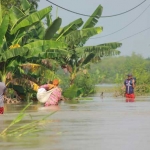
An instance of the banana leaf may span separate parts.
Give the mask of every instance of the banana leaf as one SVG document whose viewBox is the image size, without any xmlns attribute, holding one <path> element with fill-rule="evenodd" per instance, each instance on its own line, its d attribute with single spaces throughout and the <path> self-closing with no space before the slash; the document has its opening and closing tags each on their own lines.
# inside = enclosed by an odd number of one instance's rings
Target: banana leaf
<svg viewBox="0 0 150 150">
<path fill-rule="evenodd" d="M 62 19 L 58 17 L 58 18 L 53 21 L 51 25 L 47 28 L 45 35 L 45 39 L 44 37 L 45 40 L 50 40 L 58 30 L 60 28 L 62 21 Z"/>
<path fill-rule="evenodd" d="M 85 28 L 91 28 L 91 27 L 94 27 L 97 24 L 98 20 L 101 17 L 101 14 L 102 14 L 103 8 L 100 4 L 96 9 L 93 14 L 91 15 L 92 17 L 90 17 L 85 23 L 82 29 L 85 29 Z M 93 17 L 94 16 L 94 17 Z"/>
<path fill-rule="evenodd" d="M 68 46 L 64 43 L 50 40 L 38 40 L 36 41 L 25 45 L 22 47 L 26 47 L 32 50 L 35 49 L 36 50 L 40 49 L 38 50 L 44 51 L 48 49 L 52 49 L 55 50 L 59 49 L 60 50 L 64 50 L 64 52 L 67 47 Z"/>
<path fill-rule="evenodd" d="M 0 25 L 2 21 L 2 12 L 1 1 L 0 2 Z"/>
<path fill-rule="evenodd" d="M 103 46 L 105 45 L 101 46 L 100 45 L 96 46 L 90 46 L 80 47 L 75 49 L 76 52 L 80 57 L 88 55 L 91 53 L 94 53 L 96 58 L 97 55 L 98 56 L 102 57 L 106 56 L 119 55 L 120 53 L 120 51 L 114 49 L 109 46 Z"/>
<path fill-rule="evenodd" d="M 64 43 L 55 41 L 47 40 L 38 40 L 36 41 L 25 45 L 22 47 L 28 47 L 26 48 L 30 49 L 28 56 L 28 58 L 30 58 L 34 56 L 35 57 L 42 57 L 46 58 L 47 56 L 48 55 L 44 53 L 48 52 L 52 55 L 53 53 L 53 56 L 58 54 L 55 53 L 67 53 L 67 51 L 65 50 L 67 47 L 68 46 Z"/>
<path fill-rule="evenodd" d="M 30 3 L 26 0 L 21 0 L 21 6 L 24 11 L 28 10 L 31 6 Z"/>
<path fill-rule="evenodd" d="M 97 45 L 100 46 L 108 46 L 112 49 L 115 49 L 122 46 L 122 43 L 114 42 L 110 43 L 106 43 Z"/>
<path fill-rule="evenodd" d="M 14 44 L 19 43 L 20 45 L 24 45 L 31 42 L 38 40 L 36 39 L 40 39 L 42 40 L 45 34 L 45 28 L 43 22 L 39 21 L 41 22 L 36 23 L 34 26 L 24 27 L 26 28 L 21 28 L 17 34 L 16 39 L 15 37 L 11 43 Z M 26 32 L 27 31 L 29 32 Z"/>
<path fill-rule="evenodd" d="M 45 30 L 45 28 L 43 22 L 39 21 L 41 22 L 37 23 L 34 27 L 35 29 L 33 30 L 37 33 L 36 34 L 39 38 L 40 39 L 42 40 L 44 37 L 46 28 Z"/>
<path fill-rule="evenodd" d="M 0 26 L 0 46 L 2 46 L 3 40 L 7 30 L 9 22 L 9 18 L 8 15 L 5 15 Z"/>
<path fill-rule="evenodd" d="M 80 30 L 77 30 L 72 32 L 65 36 L 60 38 L 60 41 L 65 42 L 69 45 L 71 46 L 73 45 L 77 45 L 81 42 L 82 42 L 83 39 L 86 39 L 100 33 L 101 31 L 102 33 L 102 27 L 91 27 L 93 28 L 88 28 Z"/>
<path fill-rule="evenodd" d="M 78 95 L 79 97 L 78 93 L 79 89 L 76 85 L 73 85 L 71 86 L 67 89 L 65 90 L 63 94 L 65 97 L 70 99 L 71 100 L 77 97 Z"/>
<path fill-rule="evenodd" d="M 91 61 L 95 56 L 95 54 L 94 53 L 90 53 L 84 60 L 82 63 L 82 66 L 85 65 Z"/>
<path fill-rule="evenodd" d="M 57 41 L 61 36 L 64 36 L 68 34 L 73 31 L 77 30 L 78 28 L 82 26 L 83 22 L 84 21 L 80 18 L 72 22 L 66 26 L 64 27 L 63 28 L 60 32 L 57 37 Z"/>
<path fill-rule="evenodd" d="M 18 60 L 14 60 L 14 59 L 9 61 L 9 58 L 8 60 L 5 64 L 5 69 L 6 67 L 7 72 L 10 71 L 12 71 L 14 68 L 17 69 L 16 66 L 20 65 L 19 64 Z"/>
<path fill-rule="evenodd" d="M 52 19 L 49 13 L 47 16 L 46 14 L 46 23 L 48 27 L 52 24 Z"/>
<path fill-rule="evenodd" d="M 0 54 L 0 62 L 5 62 L 9 59 L 20 56 L 23 56 L 24 57 L 28 55 L 29 49 L 27 48 L 22 47 L 18 48 L 10 49 Z"/>
<path fill-rule="evenodd" d="M 52 9 L 52 7 L 49 7 L 45 8 L 39 11 L 33 13 L 25 18 L 20 22 L 11 30 L 11 34 L 15 34 L 19 29 L 25 27 L 30 26 L 38 22 L 44 18 Z"/>
<path fill-rule="evenodd" d="M 25 15 L 20 9 L 15 6 L 12 6 L 9 12 L 9 13 L 11 24 L 9 24 L 13 27 L 17 22 L 20 18 L 24 17 Z"/>
</svg>

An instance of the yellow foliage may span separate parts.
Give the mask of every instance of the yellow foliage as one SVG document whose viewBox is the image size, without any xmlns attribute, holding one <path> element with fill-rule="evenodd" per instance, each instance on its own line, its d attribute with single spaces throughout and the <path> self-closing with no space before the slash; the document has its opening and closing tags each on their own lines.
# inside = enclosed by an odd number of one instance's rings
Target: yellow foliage
<svg viewBox="0 0 150 150">
<path fill-rule="evenodd" d="M 20 47 L 20 45 L 18 44 L 14 44 L 16 45 L 11 45 L 9 48 L 11 49 Z"/>
<path fill-rule="evenodd" d="M 34 91 L 37 91 L 39 87 L 36 83 L 33 83 L 32 86 Z"/>
<path fill-rule="evenodd" d="M 75 79 L 76 76 L 75 73 L 72 73 L 71 78 L 72 80 Z"/>
<path fill-rule="evenodd" d="M 41 65 L 35 64 L 30 63 L 31 69 L 32 72 L 36 71 L 40 66 Z"/>
<path fill-rule="evenodd" d="M 37 70 L 40 66 L 40 65 L 32 63 L 26 63 L 28 64 L 24 64 L 22 65 L 23 69 L 27 69 L 33 72 Z"/>
</svg>

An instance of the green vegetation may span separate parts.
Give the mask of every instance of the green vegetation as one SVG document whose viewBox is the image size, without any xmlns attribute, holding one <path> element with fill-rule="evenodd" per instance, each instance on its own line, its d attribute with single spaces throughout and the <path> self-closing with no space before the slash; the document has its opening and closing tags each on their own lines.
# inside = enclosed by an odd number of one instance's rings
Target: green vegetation
<svg viewBox="0 0 150 150">
<path fill-rule="evenodd" d="M 7 95 L 14 97 L 13 91 L 22 99 L 29 101 L 36 98 L 36 93 L 38 86 L 55 78 L 59 78 L 62 82 L 64 87 L 64 93 L 69 93 L 65 91 L 66 90 L 72 92 L 72 86 L 76 87 L 76 91 L 77 93 L 71 98 L 75 98 L 77 96 L 84 96 L 89 94 L 93 92 L 93 83 L 90 78 L 88 71 L 92 63 L 100 62 L 102 56 L 103 57 L 117 55 L 121 52 L 115 49 L 121 47 L 121 43 L 106 43 L 94 46 L 84 46 L 88 39 L 93 36 L 102 32 L 103 28 L 101 27 L 95 27 L 102 13 L 103 8 L 100 4 L 93 13 L 92 16 L 96 17 L 91 17 L 84 23 L 82 19 L 80 18 L 70 23 L 64 27 L 61 27 L 62 20 L 59 16 L 53 21 L 50 14 L 53 7 L 47 7 L 43 9 L 38 11 L 36 7 L 34 7 L 37 1 L 35 0 L 30 1 L 26 0 L 16 1 L 11 0 L 10 2 L 6 1 L 0 5 L 0 53 L 0 77 L 1 81 L 5 82 L 11 93 Z M 67 78 L 62 78 L 60 74 L 56 74 L 61 67 L 64 70 L 68 73 Z M 43 19 L 46 20 L 46 24 L 43 23 Z M 66 97 L 71 97 L 67 94 L 65 94 Z"/>
<path fill-rule="evenodd" d="M 24 9 L 23 5 L 21 5 L 21 3 L 25 3 L 24 7 L 26 4 L 27 6 L 28 1 L 32 6 L 33 8 L 37 8 L 38 7 L 38 3 L 37 2 L 41 1 L 39 0 L 30 0 L 26 1 L 22 0 L 1 0 L 2 8 L 2 9 L 4 13 L 4 14 L 9 13 L 9 9 L 13 6 L 18 7 L 20 9 Z"/>
<path fill-rule="evenodd" d="M 150 61 L 149 59 L 145 59 L 141 56 L 134 53 L 133 52 L 132 56 L 124 56 L 114 57 L 102 59 L 102 61 L 96 65 L 95 64 L 91 66 L 90 73 L 94 80 L 95 78 L 95 83 L 114 83 L 118 85 L 119 85 L 119 89 L 123 84 L 124 80 L 128 77 L 126 76 L 128 73 L 132 73 L 135 78 L 136 76 L 137 81 L 136 86 L 136 91 L 135 89 L 136 95 L 142 95 L 150 92 Z M 99 82 L 96 82 L 97 81 Z"/>
<path fill-rule="evenodd" d="M 31 118 L 31 122 L 19 127 L 14 127 L 17 125 L 22 121 L 23 121 L 23 120 L 26 115 L 25 110 L 32 104 L 30 103 L 26 105 L 26 106 L 17 116 L 4 130 L 0 132 L 0 137 L 5 137 L 9 136 L 18 137 L 24 136 L 29 134 L 31 135 L 39 132 L 43 130 L 41 127 L 45 124 L 46 124 L 50 121 L 46 119 L 48 118 L 48 117 L 55 113 L 56 112 L 53 112 L 45 116 L 41 119 L 37 120 L 33 120 L 32 116 L 30 116 Z"/>
</svg>

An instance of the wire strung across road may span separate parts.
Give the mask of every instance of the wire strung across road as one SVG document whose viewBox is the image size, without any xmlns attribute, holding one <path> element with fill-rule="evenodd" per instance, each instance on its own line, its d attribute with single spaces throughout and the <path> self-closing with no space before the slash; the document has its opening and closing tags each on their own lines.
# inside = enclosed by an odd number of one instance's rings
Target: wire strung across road
<svg viewBox="0 0 150 150">
<path fill-rule="evenodd" d="M 95 17 L 97 16 L 92 16 L 80 13 L 67 9 L 54 3 L 49 0 L 45 0 L 48 2 L 58 7 L 67 11 L 75 14 L 84 16 L 89 17 Z M 101 18 L 115 17 L 116 16 L 122 15 L 131 11 L 135 9 L 141 5 L 145 2 L 147 1 L 145 0 L 139 4 L 131 9 L 128 10 L 124 12 L 112 15 L 105 16 L 101 16 Z"/>
<path fill-rule="evenodd" d="M 128 24 L 122 28 L 116 31 L 109 34 L 106 34 L 106 35 L 93 38 L 88 38 L 90 39 L 94 39 L 103 38 L 114 34 L 119 32 L 120 31 L 121 31 L 130 25 L 134 22 L 139 18 L 143 15 L 141 14 L 145 14 L 143 13 L 150 7 L 150 3 L 147 8 L 146 6 L 146 10 L 145 8 L 143 12 L 142 10 L 142 13 L 132 21 Z"/>
</svg>

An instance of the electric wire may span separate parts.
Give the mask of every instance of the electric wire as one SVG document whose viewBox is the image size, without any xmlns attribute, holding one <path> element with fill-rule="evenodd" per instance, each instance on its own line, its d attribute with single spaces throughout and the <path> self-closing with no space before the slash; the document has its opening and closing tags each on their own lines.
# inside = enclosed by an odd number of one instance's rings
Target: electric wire
<svg viewBox="0 0 150 150">
<path fill-rule="evenodd" d="M 145 29 L 132 35 L 122 39 L 117 41 L 118 42 L 120 42 L 130 38 L 137 35 L 150 29 L 150 27 L 149 27 Z"/>
<path fill-rule="evenodd" d="M 95 17 L 97 16 L 92 16 L 76 12 L 65 8 L 54 3 L 49 0 L 45 0 L 48 2 L 60 8 L 70 12 L 76 14 L 89 17 Z M 105 16 L 101 16 L 101 18 L 112 17 L 118 16 L 129 12 L 135 9 L 141 5 L 145 2 L 147 1 L 145 0 L 139 4 L 131 9 L 128 10 L 124 12 L 113 15 Z M 149 27 L 145 29 L 132 35 L 117 41 L 118 42 L 120 42 L 130 38 L 137 35 L 150 29 L 150 27 Z M 115 32 L 119 32 L 121 30 L 125 28 L 135 21 L 136 20 L 149 8 L 150 4 L 149 4 L 147 8 L 136 18 L 130 23 L 124 27 L 117 31 L 115 31 Z M 96 38 L 100 38 L 102 37 L 98 37 Z M 110 34 L 114 34 L 114 32 L 113 33 Z M 109 35 L 104 35 L 107 36 Z"/>
<path fill-rule="evenodd" d="M 88 38 L 90 39 L 94 39 L 103 38 L 114 34 L 119 32 L 120 31 L 121 31 L 130 25 L 143 15 L 150 6 L 150 3 L 147 8 L 146 6 L 146 10 L 145 8 L 143 12 L 142 10 L 142 13 L 128 24 L 120 29 L 111 33 L 101 36 L 93 38 Z"/>
<path fill-rule="evenodd" d="M 65 8 L 54 3 L 49 0 L 45 0 L 48 2 L 58 7 L 67 11 L 75 14 L 84 16 L 89 17 L 95 17 L 97 16 L 92 16 L 85 14 L 79 13 Z M 101 18 L 115 17 L 116 16 L 122 15 L 131 11 L 135 9 L 141 5 L 145 2 L 147 1 L 145 0 L 136 6 L 124 12 L 112 15 L 105 16 L 101 16 Z"/>
</svg>

